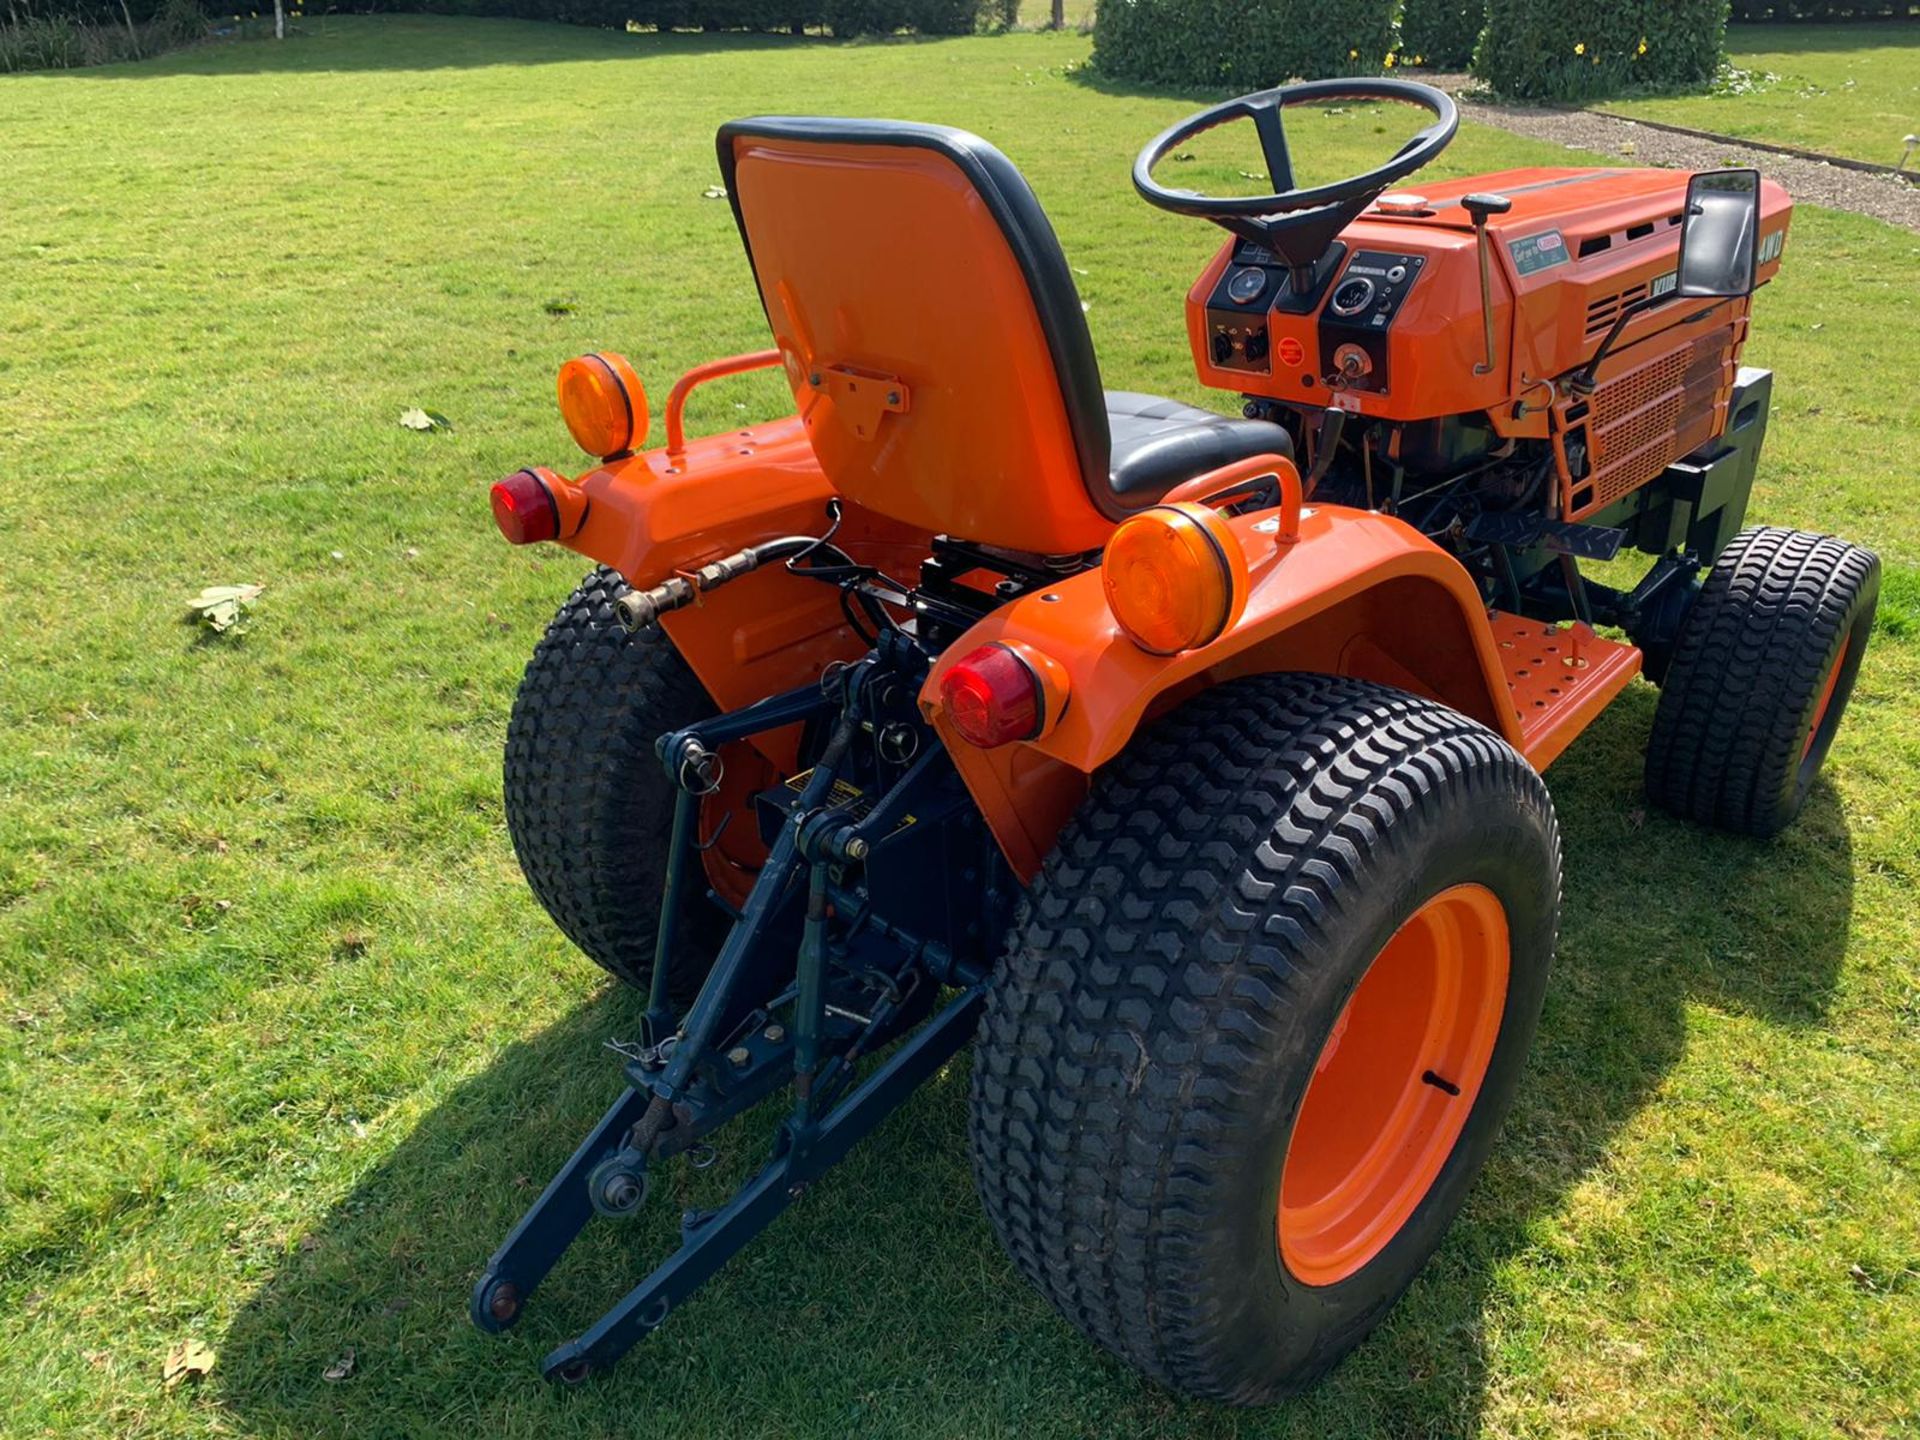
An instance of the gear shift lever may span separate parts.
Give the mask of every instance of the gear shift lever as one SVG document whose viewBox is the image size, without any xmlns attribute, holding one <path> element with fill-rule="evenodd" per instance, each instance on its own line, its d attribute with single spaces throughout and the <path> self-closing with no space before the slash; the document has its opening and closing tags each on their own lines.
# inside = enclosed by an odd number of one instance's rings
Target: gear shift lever
<svg viewBox="0 0 1920 1440">
<path fill-rule="evenodd" d="M 1485 349 L 1484 362 L 1475 366 L 1474 373 L 1478 375 L 1490 374 L 1494 371 L 1495 349 L 1494 324 L 1491 305 L 1490 246 L 1486 228 L 1489 216 L 1506 213 L 1512 209 L 1512 199 L 1501 195 L 1480 193 L 1466 195 L 1460 202 L 1471 218 L 1475 229 L 1477 247 Z"/>
</svg>

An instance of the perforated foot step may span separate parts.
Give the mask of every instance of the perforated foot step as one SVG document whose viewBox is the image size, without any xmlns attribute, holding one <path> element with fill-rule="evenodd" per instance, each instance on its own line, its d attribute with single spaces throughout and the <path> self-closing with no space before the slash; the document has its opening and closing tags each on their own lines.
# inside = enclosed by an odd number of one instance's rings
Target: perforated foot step
<svg viewBox="0 0 1920 1440">
<path fill-rule="evenodd" d="M 1558 625 L 1495 611 L 1489 617 L 1522 738 L 1521 750 L 1536 769 L 1544 769 L 1641 670 L 1642 654 L 1636 646 L 1598 637 L 1587 624 Z"/>
</svg>

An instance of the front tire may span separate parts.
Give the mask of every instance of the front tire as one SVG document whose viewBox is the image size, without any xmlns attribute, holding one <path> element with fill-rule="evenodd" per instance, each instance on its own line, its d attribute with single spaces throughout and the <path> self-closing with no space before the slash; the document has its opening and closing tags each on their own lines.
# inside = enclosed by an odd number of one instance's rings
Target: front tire
<svg viewBox="0 0 1920 1440">
<path fill-rule="evenodd" d="M 1646 787 L 1651 800 L 1676 815 L 1725 830 L 1761 837 L 1774 835 L 1798 815 L 1838 730 L 1872 631 L 1879 586 L 1879 561 L 1872 552 L 1833 537 L 1774 527 L 1742 530 L 1720 555 L 1686 617 L 1654 717 L 1646 761 Z"/>
<path fill-rule="evenodd" d="M 990 993 L 975 1051 L 971 1125 L 975 1174 L 991 1222 L 1018 1267 L 1083 1333 L 1167 1386 L 1228 1403 L 1265 1403 L 1305 1386 L 1333 1365 L 1378 1323 L 1436 1247 L 1485 1159 L 1514 1092 L 1537 1021 L 1558 920 L 1560 864 L 1556 822 L 1541 779 L 1503 740 L 1455 711 L 1375 684 L 1288 674 L 1236 681 L 1203 694 L 1141 734 L 1102 772 L 1031 890 Z"/>
</svg>

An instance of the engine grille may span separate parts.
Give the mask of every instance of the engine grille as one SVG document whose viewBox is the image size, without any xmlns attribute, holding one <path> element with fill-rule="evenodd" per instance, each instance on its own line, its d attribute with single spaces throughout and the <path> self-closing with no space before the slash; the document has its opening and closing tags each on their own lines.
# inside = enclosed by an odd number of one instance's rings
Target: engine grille
<svg viewBox="0 0 1920 1440">
<path fill-rule="evenodd" d="M 1605 506 L 1660 475 L 1669 465 L 1697 448 L 1720 430 L 1722 396 L 1733 379 L 1735 327 L 1729 323 L 1605 381 L 1595 391 L 1588 423 L 1591 472 L 1572 487 L 1567 518 L 1575 518 Z"/>
<path fill-rule="evenodd" d="M 1632 304 L 1644 298 L 1648 292 L 1648 285 L 1643 282 L 1616 293 L 1599 297 L 1588 304 L 1585 334 L 1591 336 L 1601 333 L 1611 326 L 1623 306 Z"/>
</svg>

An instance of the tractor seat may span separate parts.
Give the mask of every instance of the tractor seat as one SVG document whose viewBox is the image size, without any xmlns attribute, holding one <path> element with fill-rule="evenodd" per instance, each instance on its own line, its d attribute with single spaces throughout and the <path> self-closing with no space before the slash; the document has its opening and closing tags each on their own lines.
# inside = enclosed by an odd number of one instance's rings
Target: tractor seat
<svg viewBox="0 0 1920 1440">
<path fill-rule="evenodd" d="M 1161 397 L 1125 391 L 1105 391 L 1105 398 L 1110 439 L 1109 482 L 1114 502 L 1128 511 L 1155 502 L 1167 491 L 1189 479 L 1234 462 L 1267 453 L 1292 458 L 1291 437 L 1285 429 L 1269 421 L 1233 418 Z"/>
<path fill-rule="evenodd" d="M 899 121 L 764 116 L 727 123 L 716 137 L 719 167 L 763 305 L 816 457 L 836 492 L 855 505 L 925 531 L 1033 554 L 1074 555 L 1101 547 L 1117 521 L 1208 470 L 1265 453 L 1291 459 L 1291 437 L 1279 424 L 1224 416 L 1157 397 L 1104 388 L 1073 272 L 1036 197 L 1012 162 L 984 140 L 960 130 Z M 1176 314 L 1185 285 L 1168 295 Z"/>
</svg>

